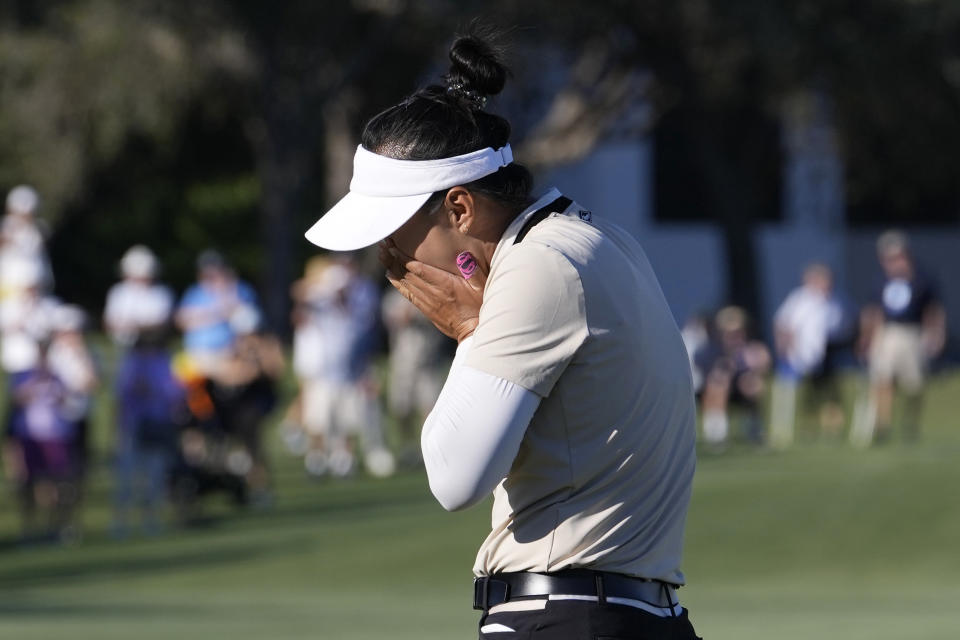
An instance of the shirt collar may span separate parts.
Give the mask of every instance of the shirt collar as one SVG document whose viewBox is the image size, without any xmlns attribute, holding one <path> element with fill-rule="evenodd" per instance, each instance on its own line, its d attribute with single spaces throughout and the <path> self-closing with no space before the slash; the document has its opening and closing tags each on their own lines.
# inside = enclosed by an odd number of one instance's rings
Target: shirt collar
<svg viewBox="0 0 960 640">
<path fill-rule="evenodd" d="M 532 215 L 542 208 L 563 195 L 557 188 L 551 187 L 532 204 L 517 216 L 510 224 L 502 236 L 492 257 L 490 266 L 491 272 L 497 263 L 500 257 L 507 252 L 507 248 L 513 245 L 516 238 L 522 228 Z"/>
</svg>

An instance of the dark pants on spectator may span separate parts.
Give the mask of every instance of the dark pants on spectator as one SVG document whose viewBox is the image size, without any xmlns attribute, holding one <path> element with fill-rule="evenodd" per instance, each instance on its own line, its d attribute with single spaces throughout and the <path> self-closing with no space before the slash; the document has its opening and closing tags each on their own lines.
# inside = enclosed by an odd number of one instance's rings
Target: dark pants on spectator
<svg viewBox="0 0 960 640">
<path fill-rule="evenodd" d="M 532 611 L 508 611 L 486 614 L 480 619 L 480 640 L 512 640 L 516 639 L 555 640 L 698 640 L 696 634 L 685 609 L 678 608 L 676 617 L 660 617 L 635 607 L 570 600 L 549 601 L 544 609 Z M 486 627 L 490 628 L 488 632 L 481 631 Z"/>
</svg>

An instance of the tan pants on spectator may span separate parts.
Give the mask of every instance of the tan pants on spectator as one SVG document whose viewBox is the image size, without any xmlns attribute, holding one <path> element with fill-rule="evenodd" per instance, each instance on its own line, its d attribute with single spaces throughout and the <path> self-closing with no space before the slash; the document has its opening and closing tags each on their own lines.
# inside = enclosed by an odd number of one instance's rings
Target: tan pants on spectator
<svg viewBox="0 0 960 640">
<path fill-rule="evenodd" d="M 875 384 L 888 384 L 895 381 L 902 390 L 910 394 L 921 392 L 925 380 L 926 358 L 922 338 L 921 327 L 914 325 L 888 323 L 881 328 L 872 343 L 870 351 L 870 379 Z"/>
</svg>

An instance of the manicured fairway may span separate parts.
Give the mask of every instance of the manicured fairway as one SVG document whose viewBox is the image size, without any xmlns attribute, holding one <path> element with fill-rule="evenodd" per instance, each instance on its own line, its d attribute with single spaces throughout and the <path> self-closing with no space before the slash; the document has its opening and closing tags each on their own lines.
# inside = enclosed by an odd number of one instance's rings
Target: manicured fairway
<svg viewBox="0 0 960 640">
<path fill-rule="evenodd" d="M 9 542 L 0 550 L 0 638 L 96 640 L 315 638 L 348 639 L 476 638 L 476 617 L 470 608 L 470 569 L 473 553 L 485 533 L 488 505 L 449 515 L 431 500 L 422 474 L 411 472 L 386 480 L 359 479 L 341 483 L 308 481 L 295 462 L 277 453 L 279 501 L 273 510 L 238 513 L 214 500 L 208 525 L 147 540 L 110 541 L 103 533 L 108 517 L 109 478 L 105 466 L 95 474 L 86 516 L 88 533 L 81 545 L 70 548 L 21 548 Z M 856 452 L 843 443 L 807 442 L 781 455 L 735 449 L 723 455 L 701 455 L 688 528 L 686 571 L 690 585 L 680 592 L 701 635 L 709 639 L 952 639 L 960 637 L 960 418 L 960 378 L 938 380 L 931 394 L 924 439 L 916 446 L 895 442 L 883 448 Z M 10 541 L 17 521 L 8 490 L 0 498 L 0 536 Z"/>
</svg>

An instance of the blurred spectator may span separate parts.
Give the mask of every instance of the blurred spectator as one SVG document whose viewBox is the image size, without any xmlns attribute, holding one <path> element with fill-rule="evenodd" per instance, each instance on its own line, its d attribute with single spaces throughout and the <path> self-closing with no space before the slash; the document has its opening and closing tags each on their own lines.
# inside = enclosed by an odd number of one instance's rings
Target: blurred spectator
<svg viewBox="0 0 960 640">
<path fill-rule="evenodd" d="M 281 426 L 282 436 L 289 451 L 297 455 L 304 455 L 309 448 L 308 435 L 303 411 L 304 407 L 303 396 L 311 381 L 320 375 L 317 355 L 323 347 L 323 336 L 311 299 L 316 298 L 323 285 L 324 272 L 331 262 L 326 256 L 314 256 L 306 264 L 303 277 L 294 282 L 290 289 L 293 302 L 291 317 L 293 328 L 292 363 L 294 373 L 297 379 L 297 396 L 288 408 Z"/>
<path fill-rule="evenodd" d="M 185 392 L 185 403 L 188 410 L 184 428 L 180 435 L 177 459 L 172 476 L 172 497 L 178 519 L 182 524 L 190 524 L 202 516 L 201 498 L 205 495 L 220 492 L 226 493 L 236 506 L 245 506 L 249 501 L 247 478 L 252 466 L 251 456 L 235 434 L 229 431 L 230 425 L 224 422 L 224 409 L 214 399 L 215 383 L 213 379 L 198 370 L 193 359 L 186 352 L 181 352 L 173 360 L 173 370 Z M 221 372 L 229 368 L 230 354 L 227 354 Z"/>
<path fill-rule="evenodd" d="M 774 330 L 777 365 L 771 400 L 770 443 L 777 448 L 788 447 L 793 441 L 796 416 L 796 398 L 798 385 L 803 379 L 810 382 L 810 397 L 816 405 L 821 431 L 837 437 L 844 424 L 844 417 L 839 390 L 835 376 L 836 352 L 847 340 L 850 317 L 841 300 L 834 292 L 832 273 L 826 265 L 815 263 L 805 268 L 802 285 L 791 292 L 778 309 L 774 318 Z"/>
<path fill-rule="evenodd" d="M 749 337 L 747 313 L 737 306 L 727 306 L 717 312 L 714 318 L 710 340 L 698 350 L 694 357 L 694 363 L 704 381 L 701 393 L 703 422 L 702 426 L 704 439 L 713 449 L 721 449 L 727 441 L 729 434 L 729 409 L 732 404 L 744 413 L 744 433 L 749 441 L 760 443 L 763 437 L 759 403 L 765 389 L 765 377 L 770 367 L 770 355 L 766 345 Z"/>
<path fill-rule="evenodd" d="M 126 251 L 120 263 L 122 280 L 111 287 L 108 293 L 104 313 L 104 327 L 112 339 L 122 347 L 131 347 L 144 332 L 168 331 L 173 305 L 173 294 L 168 287 L 155 282 L 159 267 L 157 259 L 149 248 L 137 244 Z"/>
<path fill-rule="evenodd" d="M 11 289 L 16 290 L 19 285 L 16 281 L 19 265 L 26 263 L 36 270 L 39 274 L 37 286 L 46 291 L 51 288 L 53 280 L 49 262 L 45 249 L 45 231 L 36 215 L 39 204 L 39 196 L 31 186 L 21 185 L 9 191 L 6 200 L 6 214 L 0 224 L 0 300 L 4 299 Z"/>
<path fill-rule="evenodd" d="M 706 314 L 697 313 L 688 318 L 681 330 L 681 336 L 687 352 L 691 367 L 694 391 L 698 394 L 702 391 L 704 380 L 704 373 L 696 366 L 695 357 L 699 350 L 707 345 L 710 338 L 709 327 L 709 320 Z"/>
<path fill-rule="evenodd" d="M 142 529 L 150 535 L 161 530 L 161 513 L 165 503 L 169 473 L 174 457 L 183 393 L 171 372 L 171 358 L 167 346 L 174 297 L 169 288 L 154 281 L 160 269 L 155 255 L 146 246 L 136 245 L 127 250 L 120 262 L 122 280 L 109 289 L 104 314 L 105 329 L 123 351 L 115 384 L 116 410 L 114 515 L 111 532 L 116 538 L 129 535 L 130 514 L 135 504 L 142 509 Z"/>
<path fill-rule="evenodd" d="M 874 441 L 883 442 L 891 436 L 895 385 L 904 393 L 903 432 L 906 439 L 916 439 L 919 435 L 923 391 L 928 363 L 942 352 L 946 339 L 946 324 L 945 313 L 933 282 L 915 263 L 910 251 L 907 237 L 899 231 L 888 231 L 880 236 L 877 243 L 878 256 L 882 271 L 882 282 L 871 301 L 861 313 L 861 354 L 867 356 L 871 385 L 870 395 L 873 406 Z"/>
<path fill-rule="evenodd" d="M 310 474 L 344 476 L 354 472 L 356 440 L 362 439 L 367 470 L 376 475 L 390 475 L 394 466 L 393 457 L 385 448 L 375 382 L 371 370 L 379 306 L 379 294 L 372 281 L 359 273 L 352 258 L 343 257 L 328 264 L 316 263 L 294 290 L 298 320 L 295 363 L 301 382 L 300 401 L 301 420 L 309 441 L 304 465 Z"/>
<path fill-rule="evenodd" d="M 18 374 L 13 381 L 13 411 L 9 422 L 4 454 L 7 475 L 17 488 L 23 522 L 24 538 L 72 542 L 78 539 L 80 530 L 74 516 L 80 495 L 78 462 L 76 458 L 77 422 L 70 408 L 70 391 L 48 363 L 49 339 L 37 341 L 38 357 L 33 367 Z"/>
<path fill-rule="evenodd" d="M 398 423 L 401 435 L 404 439 L 401 458 L 405 463 L 416 464 L 420 458 L 419 428 L 424 422 L 436 401 L 444 380 L 443 364 L 444 350 L 447 339 L 415 306 L 391 287 L 382 298 L 382 317 L 389 334 L 389 351 L 387 408 Z"/>
<path fill-rule="evenodd" d="M 175 457 L 179 427 L 183 420 L 184 391 L 172 372 L 171 357 L 166 346 L 166 334 L 160 330 L 140 335 L 135 345 L 125 356 L 117 373 L 118 424 L 116 444 L 116 470 L 114 504 L 114 517 L 111 533 L 116 537 L 125 537 L 129 532 L 130 513 L 135 505 L 142 509 L 142 528 L 147 535 L 159 532 L 162 527 L 162 510 L 166 502 L 169 473 Z"/>
<path fill-rule="evenodd" d="M 47 356 L 50 370 L 64 386 L 65 394 L 62 409 L 65 419 L 74 425 L 73 454 L 78 490 L 78 500 L 82 495 L 82 488 L 87 469 L 89 422 L 95 391 L 99 383 L 99 377 L 95 363 L 87 344 L 85 334 L 86 317 L 83 311 L 75 305 L 62 305 L 55 310 L 52 320 L 52 337 Z"/>
<path fill-rule="evenodd" d="M 215 412 L 222 429 L 233 437 L 242 448 L 234 450 L 228 461 L 236 474 L 244 477 L 254 504 L 260 506 L 269 506 L 272 502 L 269 470 L 262 445 L 262 433 L 263 421 L 276 405 L 276 384 L 284 373 L 285 361 L 281 344 L 276 337 L 262 331 L 259 314 L 251 308 L 244 313 L 235 313 L 232 318 L 232 325 L 237 337 L 230 354 L 216 376 L 210 380 L 209 389 Z"/>
<path fill-rule="evenodd" d="M 27 261 L 8 261 L 3 274 L 9 288 L 0 303 L 0 364 L 7 375 L 8 393 L 18 383 L 18 378 L 37 368 L 41 358 L 40 342 L 48 341 L 52 330 L 51 321 L 60 302 L 42 292 L 43 275 L 39 263 Z M 12 403 L 7 402 L 8 414 L 12 415 L 17 412 Z"/>
<path fill-rule="evenodd" d="M 235 336 L 230 320 L 237 314 L 241 315 L 253 311 L 259 313 L 255 292 L 249 285 L 239 279 L 220 254 L 212 250 L 205 250 L 197 259 L 198 282 L 186 291 L 176 312 L 176 323 L 184 334 L 184 347 L 196 366 L 205 376 L 215 375 L 230 355 Z"/>
</svg>

